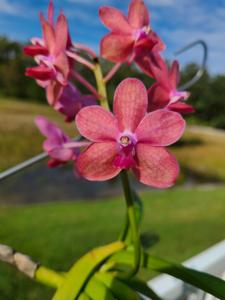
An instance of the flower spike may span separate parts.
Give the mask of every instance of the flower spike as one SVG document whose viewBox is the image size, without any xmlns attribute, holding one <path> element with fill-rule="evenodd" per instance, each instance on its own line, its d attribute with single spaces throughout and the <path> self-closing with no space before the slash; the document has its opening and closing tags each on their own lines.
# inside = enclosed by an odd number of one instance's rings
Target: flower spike
<svg viewBox="0 0 225 300">
<path fill-rule="evenodd" d="M 33 57 L 38 65 L 38 67 L 28 68 L 25 75 L 33 77 L 37 80 L 38 84 L 46 89 L 47 96 L 49 104 L 52 105 L 56 103 L 62 92 L 63 87 L 67 85 L 71 69 L 73 65 L 73 60 L 66 55 L 66 51 L 72 47 L 72 44 L 69 32 L 67 20 L 62 11 L 54 24 L 53 16 L 54 12 L 53 1 L 51 0 L 49 4 L 48 13 L 48 19 L 46 20 L 42 12 L 40 15 L 40 20 L 42 28 L 43 38 L 35 38 L 31 39 L 32 45 L 24 47 L 24 53 L 29 56 Z M 55 92 L 52 92 L 53 88 Z"/>
</svg>

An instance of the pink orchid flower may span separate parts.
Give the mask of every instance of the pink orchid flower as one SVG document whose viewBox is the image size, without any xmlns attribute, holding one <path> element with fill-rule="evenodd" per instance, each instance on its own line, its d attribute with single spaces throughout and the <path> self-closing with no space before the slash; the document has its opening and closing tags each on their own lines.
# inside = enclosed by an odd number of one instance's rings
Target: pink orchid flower
<svg viewBox="0 0 225 300">
<path fill-rule="evenodd" d="M 72 143 L 72 140 L 59 128 L 53 123 L 48 121 L 45 117 L 41 116 L 37 116 L 35 120 L 35 124 L 36 124 L 40 131 L 47 139 L 44 141 L 43 146 L 44 149 L 49 155 L 52 159 L 48 162 L 49 167 L 54 167 L 58 165 L 63 164 L 70 160 L 74 161 L 75 159 L 76 161 L 78 153 L 80 152 L 73 148 L 72 149 L 68 147 L 69 143 Z"/>
<path fill-rule="evenodd" d="M 59 100 L 55 103 L 54 108 L 56 110 L 65 115 L 66 117 L 65 122 L 70 122 L 74 120 L 76 115 L 80 110 L 82 108 L 86 106 L 92 105 L 96 105 L 97 103 L 96 99 L 94 96 L 90 95 L 82 95 L 78 89 L 71 83 L 69 83 L 64 89 L 62 94 L 59 98 Z"/>
<path fill-rule="evenodd" d="M 80 134 L 93 143 L 83 152 L 79 156 L 77 160 L 77 167 L 80 174 L 88 180 L 97 181 L 109 180 L 119 174 L 122 169 L 132 169 L 139 180 L 143 183 L 147 185 L 159 188 L 166 188 L 173 185 L 179 173 L 179 167 L 176 160 L 164 147 L 174 143 L 180 138 L 183 133 L 185 126 L 185 122 L 180 114 L 166 110 L 160 110 L 147 114 L 148 98 L 147 91 L 142 82 L 137 79 L 127 78 L 116 89 L 114 100 L 114 114 L 99 106 L 92 106 L 84 108 L 76 115 L 76 124 Z"/>
<path fill-rule="evenodd" d="M 150 19 L 148 10 L 143 1 L 144 0 L 131 0 L 129 8 L 128 18 L 122 14 L 119 10 L 113 7 L 105 6 L 101 7 L 99 13 L 100 18 L 103 23 L 111 32 L 104 37 L 101 42 L 101 55 L 108 60 L 115 62 L 132 62 L 134 59 L 142 69 L 142 62 L 140 58 L 142 52 L 161 51 L 166 47 L 164 45 L 155 32 L 153 32 L 150 26 Z M 139 57 L 138 61 L 135 57 Z"/>
<path fill-rule="evenodd" d="M 148 111 L 153 111 L 159 109 L 166 108 L 170 110 L 178 112 L 182 114 L 191 113 L 195 111 L 192 106 L 183 102 L 190 96 L 190 93 L 185 91 L 178 91 L 178 85 L 180 80 L 179 63 L 176 61 L 173 62 L 172 66 L 169 70 L 166 63 L 158 54 L 157 58 L 158 66 L 154 65 L 150 63 L 151 72 L 157 81 L 148 91 L 149 101 Z"/>
<path fill-rule="evenodd" d="M 67 20 L 62 11 L 57 19 L 56 23 L 54 23 L 53 16 L 54 12 L 53 3 L 54 2 L 50 1 L 48 12 L 48 20 L 45 19 L 42 13 L 40 15 L 40 19 L 42 26 L 43 35 L 43 39 L 35 38 L 31 39 L 32 45 L 24 47 L 24 52 L 26 55 L 34 57 L 34 58 L 38 65 L 37 67 L 29 68 L 26 69 L 26 75 L 33 77 L 37 80 L 40 85 L 45 87 L 49 89 L 48 93 L 51 94 L 55 88 L 55 80 L 57 83 L 57 90 L 59 90 L 60 85 L 66 85 L 72 64 L 72 60 L 66 55 L 66 52 L 72 45 L 69 33 Z"/>
</svg>

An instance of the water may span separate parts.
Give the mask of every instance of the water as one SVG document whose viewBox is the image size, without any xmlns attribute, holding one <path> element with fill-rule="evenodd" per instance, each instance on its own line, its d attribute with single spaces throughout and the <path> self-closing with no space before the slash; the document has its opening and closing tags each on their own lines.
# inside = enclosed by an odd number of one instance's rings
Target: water
<svg viewBox="0 0 225 300">
<path fill-rule="evenodd" d="M 52 169 L 48 169 L 45 161 L 39 163 L 0 182 L 0 204 L 26 204 L 41 203 L 57 201 L 68 201 L 104 199 L 122 194 L 121 184 L 118 179 L 113 179 L 109 181 L 101 182 L 91 182 L 81 178 L 74 176 L 72 164 Z M 178 180 L 177 185 L 183 185 L 186 189 L 200 184 L 214 185 L 219 181 L 214 178 L 203 177 L 190 171 L 191 170 L 182 169 L 180 180 Z M 132 178 L 132 184 L 137 191 L 149 190 L 150 188 L 137 182 L 136 178 Z"/>
</svg>

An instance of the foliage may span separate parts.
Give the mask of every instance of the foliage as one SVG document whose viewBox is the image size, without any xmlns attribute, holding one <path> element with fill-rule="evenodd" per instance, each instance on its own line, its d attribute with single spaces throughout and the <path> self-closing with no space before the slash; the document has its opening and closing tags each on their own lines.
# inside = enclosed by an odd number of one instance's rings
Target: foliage
<svg viewBox="0 0 225 300">
<path fill-rule="evenodd" d="M 30 98 L 34 101 L 39 101 L 44 102 L 44 98 L 45 99 L 43 90 L 38 87 L 35 82 L 24 76 L 24 69 L 31 64 L 31 59 L 27 58 L 23 55 L 22 50 L 23 45 L 18 42 L 12 41 L 5 37 L 1 37 L 0 40 L 0 90 L 2 95 L 9 97 L 16 97 L 22 100 L 28 101 Z"/>
</svg>

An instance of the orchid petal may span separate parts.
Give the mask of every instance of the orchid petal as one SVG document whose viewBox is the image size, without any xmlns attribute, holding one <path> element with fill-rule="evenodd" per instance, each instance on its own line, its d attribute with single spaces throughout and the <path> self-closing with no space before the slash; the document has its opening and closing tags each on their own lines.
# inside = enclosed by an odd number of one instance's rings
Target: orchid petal
<svg viewBox="0 0 225 300">
<path fill-rule="evenodd" d="M 28 56 L 32 56 L 33 57 L 39 55 L 47 55 L 49 54 L 48 49 L 40 45 L 32 45 L 28 46 L 25 46 L 23 49 L 24 54 Z"/>
<path fill-rule="evenodd" d="M 134 172 L 139 180 L 143 183 L 150 186 L 158 188 L 167 188 L 173 186 L 179 174 L 179 166 L 174 156 L 165 149 L 160 147 L 153 147 L 148 144 L 138 143 L 136 147 L 136 152 L 138 163 L 137 167 L 133 168 Z"/>
<path fill-rule="evenodd" d="M 57 56 L 54 64 L 57 69 L 60 72 L 57 72 L 57 75 L 60 75 L 57 78 L 60 82 L 62 85 L 66 85 L 68 76 L 69 76 L 70 68 L 68 59 L 66 55 L 62 52 L 58 55 Z"/>
<path fill-rule="evenodd" d="M 132 36 L 132 35 L 127 34 L 127 35 L 119 33 L 108 33 L 101 41 L 101 46 L 100 44 L 101 52 L 101 56 L 111 61 L 116 62 L 123 62 L 129 59 L 129 57 L 132 53 L 133 48 L 134 44 L 134 40 Z"/>
<path fill-rule="evenodd" d="M 55 73 L 54 70 L 49 68 L 42 65 L 39 66 L 31 68 L 27 68 L 26 71 L 26 76 L 34 77 L 35 78 L 42 81 L 50 80 L 54 78 L 55 77 Z"/>
<path fill-rule="evenodd" d="M 62 165 L 66 163 L 53 158 L 51 158 L 48 162 L 47 164 L 49 168 L 54 168 L 61 165 Z"/>
<path fill-rule="evenodd" d="M 116 140 L 119 135 L 118 126 L 117 120 L 112 113 L 101 107 L 96 105 L 86 107 L 80 110 L 76 117 L 76 125 L 81 135 L 92 141 L 97 142 L 109 141 Z"/>
<path fill-rule="evenodd" d="M 49 137 L 57 139 L 57 138 L 62 136 L 64 135 L 61 129 L 60 129 L 53 123 L 49 121 L 44 117 L 43 116 L 39 116 L 35 118 L 35 123 L 39 129 L 42 134 L 46 137 L 49 138 Z M 69 141 L 69 138 L 68 139 Z"/>
<path fill-rule="evenodd" d="M 143 0 L 132 0 L 130 5 L 129 7 L 129 11 L 128 18 L 130 25 L 134 28 L 138 29 L 149 25 L 150 21 L 149 13 L 147 8 Z"/>
<path fill-rule="evenodd" d="M 50 151 L 48 151 L 48 154 L 53 158 L 57 160 L 59 160 L 63 162 L 65 162 L 73 159 L 73 156 L 75 156 L 73 150 L 69 149 L 65 149 L 61 147 L 56 148 L 58 147 L 55 148 Z"/>
<path fill-rule="evenodd" d="M 92 95 L 82 95 L 81 98 L 84 108 L 86 106 L 97 105 L 97 103 L 96 98 Z"/>
<path fill-rule="evenodd" d="M 99 16 L 102 22 L 106 27 L 114 32 L 121 33 L 131 33 L 132 29 L 128 22 L 127 18 L 122 14 L 122 12 L 117 9 L 113 7 L 107 6 L 101 6 L 99 10 Z"/>
<path fill-rule="evenodd" d="M 30 40 L 32 44 L 32 45 L 36 45 L 45 47 L 45 44 L 43 39 L 38 37 L 34 37 L 30 39 Z"/>
<path fill-rule="evenodd" d="M 64 89 L 63 92 L 54 106 L 54 109 L 67 116 L 66 117 L 65 122 L 70 122 L 74 121 L 75 117 L 77 114 L 82 108 L 86 106 L 97 105 L 95 96 L 90 95 L 82 95 L 79 91 L 73 84 L 69 83 Z"/>
<path fill-rule="evenodd" d="M 169 72 L 169 80 L 173 89 L 176 89 L 178 84 L 180 80 L 179 65 L 178 61 L 174 61 L 171 68 Z"/>
<path fill-rule="evenodd" d="M 147 143 L 154 146 L 167 146 L 172 144 L 176 142 L 182 135 L 184 131 L 185 127 L 185 122 L 181 115 L 175 112 L 170 111 L 166 110 L 158 110 L 148 114 L 141 122 L 135 132 L 138 142 L 142 142 Z"/>
<path fill-rule="evenodd" d="M 66 50 L 68 39 L 68 25 L 67 20 L 64 14 L 62 13 L 61 13 L 58 18 L 57 20 L 55 29 L 56 43 L 55 55 L 57 55 L 61 52 Z"/>
<path fill-rule="evenodd" d="M 164 63 L 162 58 L 159 52 L 155 51 L 150 51 L 148 48 L 139 46 L 135 48 L 135 53 L 136 53 L 135 57 L 135 61 L 145 74 L 156 79 L 158 82 L 158 78 L 161 81 L 159 77 L 162 73 L 162 69 L 164 68 Z"/>
<path fill-rule="evenodd" d="M 40 19 L 42 26 L 43 35 L 45 43 L 51 54 L 54 54 L 56 41 L 55 38 L 55 33 L 53 28 L 51 24 L 45 20 L 45 19 L 42 13 L 40 15 Z"/>
<path fill-rule="evenodd" d="M 53 0 L 50 0 L 48 10 L 48 20 L 51 25 L 53 25 L 54 19 L 53 21 L 54 13 L 54 9 Z"/>
<path fill-rule="evenodd" d="M 134 132 L 137 127 L 142 119 L 145 115 L 147 108 L 148 98 L 146 89 L 144 85 L 140 80 L 133 78 L 130 78 L 123 80 L 117 88 L 115 92 L 114 101 L 114 111 L 115 115 L 118 120 L 119 128 L 121 132 L 125 130 L 129 131 Z"/>
<path fill-rule="evenodd" d="M 52 106 L 58 101 L 63 92 L 63 88 L 64 88 L 60 83 L 54 80 L 51 80 L 48 84 L 46 88 L 46 96 L 49 104 Z"/>
<path fill-rule="evenodd" d="M 43 81 L 41 80 L 36 79 L 36 83 L 41 87 L 45 89 L 47 88 L 50 82 L 50 80 Z"/>
<path fill-rule="evenodd" d="M 35 122 L 40 131 L 47 139 L 44 141 L 43 146 L 44 150 L 53 158 L 62 162 L 64 162 L 72 159 L 75 158 L 75 153 L 74 149 L 69 149 L 63 146 L 68 142 L 70 142 L 70 140 L 68 136 L 64 134 L 64 132 L 53 123 L 48 121 L 45 117 L 40 116 L 35 119 Z"/>
<path fill-rule="evenodd" d="M 169 105 L 168 108 L 169 109 L 172 111 L 179 112 L 177 113 L 183 114 L 187 114 L 195 112 L 195 110 L 192 106 L 182 102 L 179 101 L 175 103 Z"/>
<path fill-rule="evenodd" d="M 114 160 L 116 155 L 118 151 L 116 142 L 108 142 L 104 143 L 94 143 L 78 157 L 77 164 L 77 168 L 79 173 L 84 177 L 89 180 L 94 181 L 101 181 L 108 180 L 116 176 L 121 170 L 114 165 Z"/>
<path fill-rule="evenodd" d="M 152 31 L 151 31 L 149 35 L 149 38 L 156 41 L 155 46 L 154 45 L 153 51 L 157 52 L 155 53 L 163 51 L 166 49 L 166 46 L 162 40 L 157 34 L 156 32 Z"/>
<path fill-rule="evenodd" d="M 169 90 L 165 87 L 159 83 L 154 83 L 148 91 L 148 110 L 149 112 L 152 111 L 166 107 L 169 103 L 170 99 L 170 90 Z"/>
</svg>

